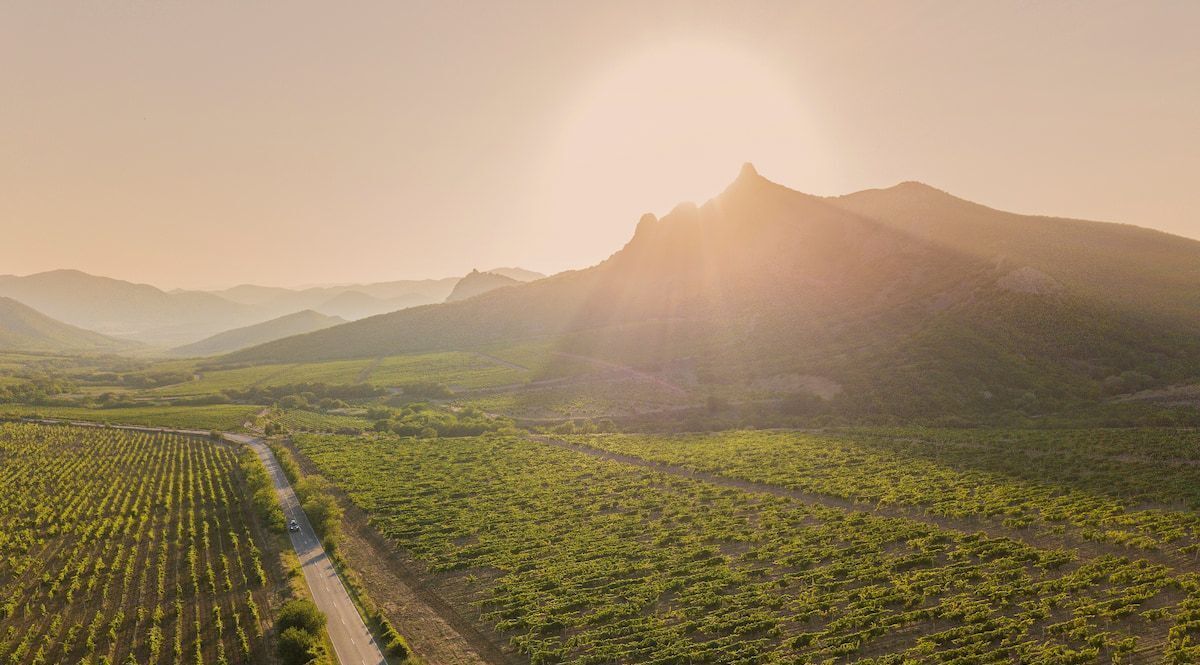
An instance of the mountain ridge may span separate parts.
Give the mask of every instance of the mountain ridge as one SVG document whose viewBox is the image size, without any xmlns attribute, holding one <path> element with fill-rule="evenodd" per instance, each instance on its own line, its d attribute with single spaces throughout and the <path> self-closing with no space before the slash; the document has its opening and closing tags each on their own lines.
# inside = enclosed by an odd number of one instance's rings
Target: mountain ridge
<svg viewBox="0 0 1200 665">
<path fill-rule="evenodd" d="M 459 278 L 405 280 L 297 290 L 253 285 L 242 285 L 221 291 L 176 290 L 166 291 L 152 285 L 91 274 L 76 269 L 65 268 L 24 275 L 0 275 L 0 296 L 11 297 L 59 321 L 111 336 L 168 348 L 187 345 L 228 330 L 257 324 L 307 309 L 354 319 L 422 304 L 441 302 L 451 293 Z M 526 276 L 540 275 L 523 269 L 507 269 Z M 357 298 L 358 302 L 346 305 L 345 300 Z M 361 293 L 353 296 L 337 299 L 347 293 Z"/>
<path fill-rule="evenodd" d="M 831 377 L 847 388 L 839 398 L 861 411 L 905 412 L 926 403 L 932 408 L 1046 409 L 1070 400 L 1095 399 L 1105 378 L 1134 370 L 1165 382 L 1200 373 L 1200 276 L 1200 243 L 1126 225 L 1023 215 L 990 209 L 916 182 L 836 197 L 811 196 L 765 179 L 748 165 L 723 192 L 701 205 L 681 204 L 662 217 L 643 216 L 628 243 L 597 265 L 451 303 L 412 308 L 262 345 L 226 357 L 235 362 L 294 362 L 441 350 L 557 336 L 575 346 L 565 349 L 639 367 L 690 361 L 710 376 L 726 378 L 784 372 Z"/>
<path fill-rule="evenodd" d="M 474 297 L 499 288 L 520 284 L 519 280 L 502 274 L 490 272 L 481 272 L 477 270 L 473 270 L 458 281 L 452 291 L 447 297 L 445 302 L 453 302 Z"/>
</svg>

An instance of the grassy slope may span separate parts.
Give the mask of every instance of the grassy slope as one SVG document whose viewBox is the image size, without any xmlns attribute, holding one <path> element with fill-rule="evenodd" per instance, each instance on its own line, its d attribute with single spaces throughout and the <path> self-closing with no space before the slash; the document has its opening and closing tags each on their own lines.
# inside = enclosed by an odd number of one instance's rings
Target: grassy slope
<svg viewBox="0 0 1200 665">
<path fill-rule="evenodd" d="M 305 310 L 257 324 L 222 332 L 200 341 L 173 349 L 172 354 L 188 356 L 206 356 L 232 352 L 244 348 L 290 336 L 323 329 L 346 322 L 339 317 L 327 316 L 311 310 Z"/>
</svg>

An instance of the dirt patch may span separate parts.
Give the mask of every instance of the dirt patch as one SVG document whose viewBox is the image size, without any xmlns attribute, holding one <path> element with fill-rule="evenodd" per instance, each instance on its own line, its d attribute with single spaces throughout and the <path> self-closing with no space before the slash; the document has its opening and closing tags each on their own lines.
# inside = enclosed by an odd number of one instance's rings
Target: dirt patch
<svg viewBox="0 0 1200 665">
<path fill-rule="evenodd" d="M 1112 401 L 1117 403 L 1140 402 L 1146 402 L 1162 406 L 1195 406 L 1200 407 L 1200 384 L 1188 384 L 1171 386 L 1164 388 L 1143 390 L 1135 393 L 1117 396 Z"/>
</svg>

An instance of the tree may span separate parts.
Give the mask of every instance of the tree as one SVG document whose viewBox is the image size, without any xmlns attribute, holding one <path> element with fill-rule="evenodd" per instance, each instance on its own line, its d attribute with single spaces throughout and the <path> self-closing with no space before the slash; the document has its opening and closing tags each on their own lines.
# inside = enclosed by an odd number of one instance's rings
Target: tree
<svg viewBox="0 0 1200 665">
<path fill-rule="evenodd" d="M 326 624 L 326 617 L 316 606 L 312 601 L 305 599 L 294 599 L 283 604 L 278 613 L 277 626 L 282 633 L 291 628 L 298 628 L 317 636 Z"/>
<path fill-rule="evenodd" d="M 343 511 L 334 498 L 323 491 L 317 491 L 311 493 L 304 501 L 302 506 L 314 529 L 328 548 L 335 549 L 340 539 L 340 526 L 343 516 Z"/>
<path fill-rule="evenodd" d="M 319 655 L 320 643 L 317 635 L 298 627 L 289 627 L 281 633 L 278 640 L 277 651 L 284 665 L 303 665 L 309 662 Z"/>
<path fill-rule="evenodd" d="M 303 396 L 297 395 L 288 395 L 281 398 L 278 402 L 278 406 L 283 409 L 298 409 L 308 407 L 308 401 Z"/>
</svg>

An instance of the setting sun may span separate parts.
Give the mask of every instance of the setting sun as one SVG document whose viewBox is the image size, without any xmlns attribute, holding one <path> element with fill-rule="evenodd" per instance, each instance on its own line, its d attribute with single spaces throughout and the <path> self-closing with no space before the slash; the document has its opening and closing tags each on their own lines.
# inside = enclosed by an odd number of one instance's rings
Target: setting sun
<svg viewBox="0 0 1200 665">
<path fill-rule="evenodd" d="M 747 161 L 787 171 L 789 177 L 796 177 L 796 164 L 823 162 L 818 133 L 805 109 L 795 76 L 784 76 L 768 61 L 745 50 L 717 43 L 689 40 L 627 56 L 583 83 L 569 107 L 547 160 L 544 190 L 548 204 L 559 211 L 573 210 L 584 199 L 601 208 L 588 215 L 628 225 L 642 212 L 664 213 L 680 201 L 701 202 L 719 191 L 736 173 L 736 167 Z M 605 192 L 604 201 L 597 200 L 597 192 Z"/>
</svg>

